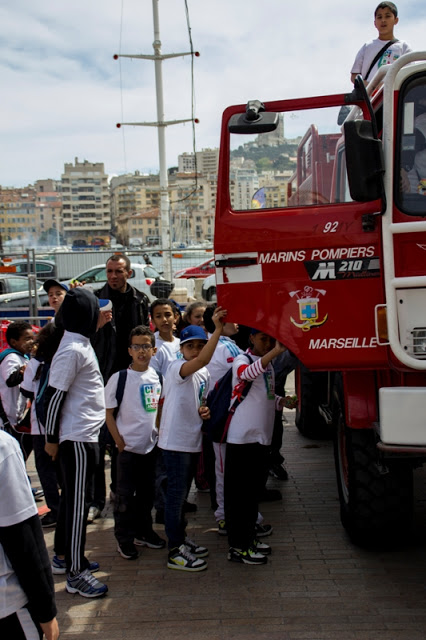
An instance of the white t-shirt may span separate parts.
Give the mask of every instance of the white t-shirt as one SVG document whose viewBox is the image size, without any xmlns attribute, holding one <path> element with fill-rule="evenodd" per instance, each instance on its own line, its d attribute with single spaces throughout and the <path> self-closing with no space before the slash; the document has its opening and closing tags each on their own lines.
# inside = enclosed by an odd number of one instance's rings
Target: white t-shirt
<svg viewBox="0 0 426 640">
<path fill-rule="evenodd" d="M 212 390 L 217 381 L 222 378 L 232 365 L 234 358 L 238 355 L 242 353 L 242 351 L 231 338 L 225 336 L 221 336 L 211 359 L 209 363 L 206 367 L 210 374 L 210 390 Z M 209 340 L 212 334 L 208 333 Z"/>
<path fill-rule="evenodd" d="M 367 79 L 366 75 L 371 64 L 375 57 L 384 46 L 386 42 L 377 38 L 364 44 L 357 54 L 353 66 L 351 70 L 351 74 L 361 74 L 364 80 L 371 80 L 380 67 L 386 65 L 391 64 L 402 55 L 412 51 L 409 45 L 403 41 L 396 42 L 390 45 L 375 64 Z"/>
<path fill-rule="evenodd" d="M 30 363 L 23 355 L 13 352 L 7 355 L 0 364 L 0 395 L 4 410 L 11 424 L 16 425 L 18 421 L 18 417 L 21 413 L 21 411 L 25 406 L 27 400 L 20 395 L 20 386 L 8 387 L 6 382 L 12 373 L 19 369 L 22 365 Z"/>
<path fill-rule="evenodd" d="M 34 398 L 31 404 L 31 435 L 41 435 L 45 433 L 44 426 L 39 423 L 36 413 L 36 397 L 38 393 L 40 381 L 40 379 L 34 380 L 34 378 L 40 365 L 42 366 L 41 362 L 35 358 L 31 358 L 26 367 L 23 380 L 20 386 L 21 388 L 34 394 Z"/>
<path fill-rule="evenodd" d="M 99 369 L 99 365 L 89 338 L 77 333 L 66 331 L 53 358 L 49 374 L 49 385 L 57 389 L 67 392 L 61 413 L 60 424 L 60 443 L 66 440 L 81 442 L 97 442 L 100 429 L 105 421 L 105 405 L 103 380 Z"/>
<path fill-rule="evenodd" d="M 259 443 L 266 446 L 271 444 L 275 413 L 275 379 L 273 367 L 269 362 L 265 372 L 254 379 L 248 393 L 236 410 L 231 420 L 227 435 L 227 443 L 240 444 Z M 247 357 L 242 354 L 236 357 L 233 363 L 233 388 L 240 382 L 237 374 L 239 367 L 250 364 Z M 250 353 L 253 363 L 260 358 Z"/>
<path fill-rule="evenodd" d="M 202 435 L 201 430 L 202 420 L 198 412 L 202 399 L 207 397 L 210 376 L 205 366 L 189 376 L 182 378 L 180 374 L 180 370 L 185 360 L 176 360 L 169 365 L 163 388 L 164 402 L 160 426 L 159 441 L 159 447 L 166 450 L 189 452 L 200 452 L 202 447 Z"/>
<path fill-rule="evenodd" d="M 24 460 L 17 441 L 12 436 L 0 430 L 0 527 L 8 527 L 24 521 L 37 514 L 37 510 L 25 468 Z M 28 600 L 21 586 L 8 558 L 0 543 L 0 619 L 8 616 L 17 611 L 26 604 Z"/>
<path fill-rule="evenodd" d="M 116 417 L 117 428 L 126 443 L 125 450 L 140 454 L 146 454 L 152 451 L 158 439 L 158 431 L 155 424 L 161 391 L 161 384 L 157 374 L 150 366 L 145 372 L 139 372 L 128 368 L 122 401 Z M 106 408 L 111 409 L 117 407 L 116 394 L 119 376 L 119 371 L 111 376 L 105 388 L 105 394 Z"/>
<path fill-rule="evenodd" d="M 160 336 L 158 330 L 155 334 L 155 345 L 157 348 L 157 352 L 151 359 L 150 366 L 165 376 L 170 363 L 176 360 L 180 353 L 180 340 L 174 336 L 172 342 L 164 341 Z"/>
</svg>

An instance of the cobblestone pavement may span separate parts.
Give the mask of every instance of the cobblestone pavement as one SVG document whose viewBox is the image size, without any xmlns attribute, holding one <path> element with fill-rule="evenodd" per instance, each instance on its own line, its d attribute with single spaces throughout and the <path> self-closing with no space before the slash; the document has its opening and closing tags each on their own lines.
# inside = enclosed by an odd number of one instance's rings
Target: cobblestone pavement
<svg viewBox="0 0 426 640">
<path fill-rule="evenodd" d="M 189 514 L 188 534 L 210 550 L 208 571 L 194 574 L 167 570 L 166 565 L 167 550 L 143 549 L 136 561 L 126 561 L 117 554 L 113 533 L 112 509 L 109 503 L 101 519 L 88 526 L 87 556 L 101 563 L 101 571 L 96 575 L 109 585 L 109 594 L 101 600 L 89 600 L 65 592 L 65 576 L 55 576 L 61 635 L 66 640 L 101 638 L 105 640 L 229 640 L 233 639 L 250 640 L 414 640 L 426 638 L 426 471 L 415 471 L 416 493 L 416 534 L 410 545 L 392 552 L 368 551 L 353 546 L 341 528 L 331 442 L 305 440 L 293 425 L 293 412 L 285 412 L 289 422 L 285 425 L 284 448 L 289 476 L 288 483 L 271 480 L 269 486 L 282 489 L 283 501 L 261 504 L 266 522 L 273 524 L 274 532 L 267 540 L 274 550 L 266 566 L 248 566 L 227 562 L 227 540 L 217 535 L 208 495 L 194 491 L 189 498 L 198 504 L 198 513 Z M 53 531 L 45 534 L 47 545 L 52 551 Z M 155 529 L 161 534 L 163 526 L 155 524 Z M 35 483 L 34 468 L 29 470 Z"/>
</svg>

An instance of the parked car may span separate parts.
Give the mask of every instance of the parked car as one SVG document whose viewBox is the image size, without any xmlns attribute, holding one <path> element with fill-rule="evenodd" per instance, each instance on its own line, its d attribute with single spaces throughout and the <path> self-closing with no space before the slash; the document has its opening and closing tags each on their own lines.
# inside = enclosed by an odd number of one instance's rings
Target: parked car
<svg viewBox="0 0 426 640">
<path fill-rule="evenodd" d="M 36 271 L 36 275 L 38 279 L 44 281 L 51 278 L 56 278 L 56 267 L 55 262 L 46 260 L 36 260 L 35 265 Z M 11 261 L 10 266 L 14 266 L 16 269 L 16 274 L 24 276 L 31 272 L 34 264 L 30 261 L 29 265 L 30 267 L 30 271 L 28 271 L 28 263 L 26 259 L 19 259 Z"/>
<path fill-rule="evenodd" d="M 0 273 L 0 299 L 3 295 L 7 295 L 13 293 L 27 291 L 28 289 L 28 277 L 26 276 L 17 275 L 6 273 Z M 36 280 L 38 288 L 42 286 L 42 281 Z"/>
<path fill-rule="evenodd" d="M 27 286 L 27 290 L 13 293 L 0 295 L 0 310 L 20 308 L 29 308 L 30 305 L 28 287 L 28 280 L 26 277 Z M 45 306 L 45 307 L 49 306 L 48 296 L 42 286 L 37 290 L 38 302 L 39 307 Z M 32 293 L 32 298 L 34 297 L 34 293 Z"/>
<path fill-rule="evenodd" d="M 216 276 L 214 272 L 213 274 L 207 277 L 204 281 L 202 285 L 201 296 L 202 294 L 203 299 L 209 302 L 217 302 L 216 283 Z"/>
<path fill-rule="evenodd" d="M 132 274 L 128 281 L 134 287 L 147 295 L 151 301 L 159 297 L 168 297 L 174 288 L 174 284 L 168 281 L 158 273 L 158 272 L 152 265 L 132 263 Z M 107 283 L 106 268 L 105 264 L 99 264 L 81 273 L 71 280 L 64 281 L 67 285 L 73 279 L 91 286 L 89 287 L 94 291 L 101 289 Z"/>
<path fill-rule="evenodd" d="M 173 277 L 176 278 L 204 278 L 210 274 L 214 274 L 215 270 L 215 262 L 214 258 L 212 258 L 203 262 L 198 265 L 190 267 L 176 271 Z"/>
</svg>

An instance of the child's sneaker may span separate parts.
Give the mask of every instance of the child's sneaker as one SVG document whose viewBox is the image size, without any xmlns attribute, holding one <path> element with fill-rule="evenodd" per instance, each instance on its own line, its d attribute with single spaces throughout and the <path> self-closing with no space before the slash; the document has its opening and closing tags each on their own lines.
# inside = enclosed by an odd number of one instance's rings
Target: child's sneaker
<svg viewBox="0 0 426 640">
<path fill-rule="evenodd" d="M 138 552 L 134 544 L 132 543 L 119 543 L 118 541 L 117 546 L 117 550 L 122 557 L 126 559 L 131 560 L 138 558 Z"/>
<path fill-rule="evenodd" d="M 227 536 L 227 533 L 226 524 L 225 520 L 219 520 L 217 524 L 218 524 L 218 534 L 223 536 Z"/>
<path fill-rule="evenodd" d="M 95 578 L 89 570 L 85 569 L 84 571 L 74 576 L 69 575 L 67 578 L 66 589 L 68 593 L 79 593 L 82 597 L 92 598 L 104 596 L 108 591 L 108 587 Z"/>
<path fill-rule="evenodd" d="M 198 572 L 207 569 L 207 562 L 200 558 L 195 557 L 189 550 L 186 544 L 182 544 L 179 548 L 174 548 L 169 551 L 167 566 L 168 568 L 173 569 L 191 572 Z"/>
<path fill-rule="evenodd" d="M 257 552 L 255 549 L 249 548 L 248 550 L 244 550 L 236 548 L 230 547 L 228 554 L 228 560 L 241 563 L 255 565 L 262 565 L 267 563 L 267 557 L 261 553 Z"/>
<path fill-rule="evenodd" d="M 202 546 L 198 545 L 193 541 L 187 537 L 186 536 L 184 544 L 187 548 L 191 554 L 197 558 L 202 558 L 206 557 L 210 554 L 209 553 L 208 549 Z"/>
<path fill-rule="evenodd" d="M 149 548 L 156 549 L 163 549 L 166 545 L 166 541 L 159 536 L 153 529 L 150 533 L 145 536 L 141 536 L 134 539 L 134 544 L 138 546 L 145 546 Z"/>
<path fill-rule="evenodd" d="M 264 555 L 270 555 L 272 552 L 272 548 L 267 544 L 255 538 L 252 545 L 252 549 Z"/>
<path fill-rule="evenodd" d="M 255 534 L 257 538 L 264 537 L 271 535 L 273 531 L 273 529 L 272 525 L 268 524 L 256 524 L 255 530 Z"/>
<path fill-rule="evenodd" d="M 55 575 L 62 575 L 66 573 L 66 563 L 65 559 L 61 559 L 54 555 L 51 563 L 52 573 Z M 100 566 L 98 562 L 90 562 L 88 568 L 91 573 L 93 573 L 99 570 Z"/>
</svg>

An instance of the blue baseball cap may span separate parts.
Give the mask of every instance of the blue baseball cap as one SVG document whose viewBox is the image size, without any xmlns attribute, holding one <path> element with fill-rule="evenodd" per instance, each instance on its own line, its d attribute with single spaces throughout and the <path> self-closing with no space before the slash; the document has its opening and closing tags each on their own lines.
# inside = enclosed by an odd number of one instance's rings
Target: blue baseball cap
<svg viewBox="0 0 426 640">
<path fill-rule="evenodd" d="M 207 342 L 208 339 L 204 330 L 202 327 L 195 325 L 189 325 L 182 330 L 180 336 L 180 344 L 184 343 L 191 340 L 201 340 Z"/>
<path fill-rule="evenodd" d="M 49 289 L 53 286 L 55 286 L 59 287 L 63 289 L 67 292 L 70 288 L 64 283 L 62 283 L 57 280 L 53 279 L 48 279 L 43 283 L 43 287 L 46 292 L 48 293 Z"/>
<path fill-rule="evenodd" d="M 99 299 L 99 306 L 100 310 L 108 311 L 112 309 L 112 304 L 111 300 L 107 299 Z"/>
</svg>

